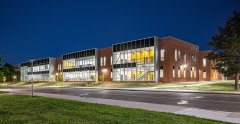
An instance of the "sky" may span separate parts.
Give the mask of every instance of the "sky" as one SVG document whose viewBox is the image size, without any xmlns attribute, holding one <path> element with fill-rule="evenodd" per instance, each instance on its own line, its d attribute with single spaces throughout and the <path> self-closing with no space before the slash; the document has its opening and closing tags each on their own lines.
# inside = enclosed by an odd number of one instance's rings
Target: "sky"
<svg viewBox="0 0 240 124">
<path fill-rule="evenodd" d="M 63 54 L 92 48 L 100 48 L 111 47 L 112 44 L 122 42 L 153 36 L 165 37 L 166 36 L 172 36 L 200 46 L 200 50 L 205 50 L 212 49 L 206 44 L 212 39 L 210 38 L 218 33 L 218 27 L 224 26 L 226 19 L 231 16 L 234 10 L 240 11 L 240 0 L 158 0 L 74 0 L 76 1 L 68 0 L 8 0 L 0 0 L 0 56 L 2 54 L 4 63 L 8 62 L 15 65 L 26 61 L 30 58 L 59 57 Z"/>
</svg>

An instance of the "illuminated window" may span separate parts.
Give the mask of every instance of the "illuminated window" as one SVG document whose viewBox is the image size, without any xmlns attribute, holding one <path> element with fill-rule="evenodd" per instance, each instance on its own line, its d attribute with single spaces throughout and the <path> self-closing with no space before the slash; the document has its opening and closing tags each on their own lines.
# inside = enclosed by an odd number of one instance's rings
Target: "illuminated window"
<svg viewBox="0 0 240 124">
<path fill-rule="evenodd" d="M 161 56 L 161 61 L 164 61 L 164 58 L 165 50 L 163 49 L 162 48 L 160 52 Z"/>
<path fill-rule="evenodd" d="M 203 78 L 206 78 L 206 70 L 203 70 Z"/>
<path fill-rule="evenodd" d="M 175 49 L 175 61 L 177 61 L 177 49 Z"/>
<path fill-rule="evenodd" d="M 107 56 L 103 57 L 103 66 L 106 66 L 106 57 Z"/>
<path fill-rule="evenodd" d="M 175 61 L 180 61 L 180 50 L 175 49 Z"/>
<path fill-rule="evenodd" d="M 187 60 L 187 56 L 185 51 L 184 53 L 184 62 L 188 61 Z"/>
<path fill-rule="evenodd" d="M 192 79 L 193 75 L 193 70 L 191 66 L 190 76 Z"/>
<path fill-rule="evenodd" d="M 180 67 L 178 67 L 178 78 L 180 78 Z"/>
<path fill-rule="evenodd" d="M 196 63 L 196 54 L 192 54 L 192 63 Z"/>
<path fill-rule="evenodd" d="M 164 74 L 163 76 L 164 72 L 163 66 L 161 66 L 160 69 L 160 78 L 163 78 Z"/>
<path fill-rule="evenodd" d="M 180 54 L 180 50 L 178 50 L 177 55 L 177 60 L 180 61 L 181 55 Z"/>
<path fill-rule="evenodd" d="M 110 59 L 111 64 L 112 66 L 112 55 Z"/>
<path fill-rule="evenodd" d="M 175 66 L 173 66 L 172 75 L 173 73 L 173 78 L 175 78 Z"/>
<path fill-rule="evenodd" d="M 100 60 L 100 66 L 103 66 L 103 57 L 101 57 Z"/>
<path fill-rule="evenodd" d="M 206 67 L 206 58 L 203 58 L 203 67 Z"/>
</svg>

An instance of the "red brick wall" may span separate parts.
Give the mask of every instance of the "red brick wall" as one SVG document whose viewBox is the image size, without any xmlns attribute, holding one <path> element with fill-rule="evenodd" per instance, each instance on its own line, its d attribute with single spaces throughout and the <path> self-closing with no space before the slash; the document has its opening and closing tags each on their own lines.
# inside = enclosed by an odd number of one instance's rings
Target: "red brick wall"
<svg viewBox="0 0 240 124">
<path fill-rule="evenodd" d="M 199 54 L 199 60 L 200 58 L 199 65 L 199 81 L 209 81 L 220 80 L 222 79 L 222 75 L 216 70 L 212 69 L 212 68 L 214 65 L 213 61 L 207 59 L 206 66 L 207 67 L 203 67 L 203 58 L 207 58 L 207 56 L 210 51 L 201 51 Z M 203 75 L 203 70 L 206 70 L 206 77 L 204 80 Z M 216 77 L 214 77 L 214 72 L 216 75 Z"/>
<path fill-rule="evenodd" d="M 159 70 L 162 65 L 164 69 L 164 76 L 165 77 L 161 78 L 159 76 L 160 82 L 173 82 L 192 81 L 198 81 L 198 68 L 197 64 L 198 60 L 198 54 L 199 54 L 198 50 L 198 46 L 194 45 L 178 39 L 172 37 L 168 37 L 164 38 L 160 38 L 158 44 L 159 42 L 159 54 L 158 52 L 159 58 Z M 191 67 L 195 67 L 196 69 L 196 78 L 194 78 L 194 74 L 192 78 L 190 76 L 190 69 Z M 175 61 L 175 49 L 180 50 L 180 61 Z M 165 56 L 164 61 L 161 61 L 160 58 L 160 51 L 161 49 L 165 49 Z M 192 63 L 192 54 L 195 54 L 196 56 L 196 63 Z M 186 70 L 186 78 L 184 78 L 184 70 L 183 65 L 185 64 L 187 65 Z M 184 61 L 184 51 L 185 51 L 187 56 L 186 63 Z M 173 78 L 173 66 L 175 66 L 175 78 Z M 180 67 L 180 79 L 177 74 L 178 72 L 178 67 Z"/>
<path fill-rule="evenodd" d="M 111 68 L 112 70 L 111 60 L 112 52 L 112 48 L 102 48 L 104 49 L 99 49 L 98 52 L 98 79 L 99 81 L 103 81 L 103 70 L 105 69 L 106 71 L 104 73 L 104 81 L 112 81 L 111 76 L 111 70 L 112 72 Z M 106 56 L 106 66 L 102 66 L 100 65 L 101 57 L 103 57 Z"/>
<path fill-rule="evenodd" d="M 58 58 L 56 58 L 56 62 L 55 66 L 56 70 L 56 73 L 58 73 L 58 76 L 56 76 L 56 81 L 62 81 L 62 66 L 60 71 L 58 65 L 61 64 L 61 67 L 63 62 L 62 57 Z"/>
</svg>

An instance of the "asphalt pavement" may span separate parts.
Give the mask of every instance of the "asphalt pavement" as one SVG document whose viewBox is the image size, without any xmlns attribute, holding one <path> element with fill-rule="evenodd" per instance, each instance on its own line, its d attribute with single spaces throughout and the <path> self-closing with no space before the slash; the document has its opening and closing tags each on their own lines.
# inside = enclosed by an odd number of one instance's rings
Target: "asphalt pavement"
<svg viewBox="0 0 240 124">
<path fill-rule="evenodd" d="M 162 92 L 140 91 L 136 91 L 114 90 L 95 89 L 67 88 L 59 88 L 39 87 L 35 87 L 33 92 L 43 93 L 47 93 L 63 95 L 76 96 L 88 98 L 95 98 L 108 99 L 119 100 L 130 101 L 139 102 L 150 103 L 159 104 L 170 105 L 188 107 L 203 109 L 209 110 L 213 110 L 231 112 L 240 112 L 240 95 L 222 94 L 216 94 L 196 93 L 192 93 L 170 92 Z M 24 92 L 31 92 L 30 87 L 16 87 L 11 89 L 15 90 L 19 92 L 19 91 Z"/>
</svg>

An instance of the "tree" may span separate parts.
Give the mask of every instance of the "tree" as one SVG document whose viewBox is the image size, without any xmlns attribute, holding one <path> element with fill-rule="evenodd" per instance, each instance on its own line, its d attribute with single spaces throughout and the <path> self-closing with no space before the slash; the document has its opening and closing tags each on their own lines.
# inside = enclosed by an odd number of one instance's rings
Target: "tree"
<svg viewBox="0 0 240 124">
<path fill-rule="evenodd" d="M 7 75 L 4 76 L 7 76 L 7 81 L 13 81 L 13 76 L 16 75 L 16 74 L 14 66 L 10 65 L 12 64 L 7 63 L 2 67 L 4 67 L 8 68 L 9 72 Z"/>
<path fill-rule="evenodd" d="M 3 81 L 3 79 L 5 76 L 8 81 L 8 76 L 10 73 L 9 69 L 8 68 L 3 66 L 4 67 L 0 68 L 0 75 L 1 73 L 0 77 L 0 81 Z"/>
<path fill-rule="evenodd" d="M 212 53 L 211 51 L 208 56 L 209 59 L 214 61 L 215 63 L 214 67 L 213 68 L 217 70 L 222 74 L 225 76 L 234 76 L 235 78 L 235 89 L 239 91 L 239 84 L 240 64 L 240 13 L 234 10 L 233 15 L 233 16 L 228 18 L 226 22 L 224 27 L 220 27 L 219 30 L 219 34 L 216 35 L 212 37 L 212 41 L 208 44 L 215 49 L 213 49 Z"/>
<path fill-rule="evenodd" d="M 0 68 L 2 65 L 2 56 L 0 54 Z"/>
</svg>

